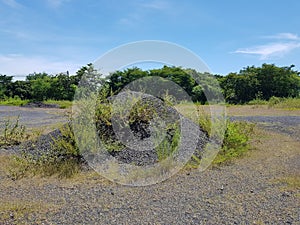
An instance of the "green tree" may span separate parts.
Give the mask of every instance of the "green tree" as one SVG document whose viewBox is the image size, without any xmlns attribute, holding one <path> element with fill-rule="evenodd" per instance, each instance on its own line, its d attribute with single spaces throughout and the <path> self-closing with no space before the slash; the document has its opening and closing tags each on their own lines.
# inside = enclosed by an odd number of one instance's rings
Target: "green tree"
<svg viewBox="0 0 300 225">
<path fill-rule="evenodd" d="M 0 73 L 0 99 L 4 99 L 4 98 L 9 96 L 11 91 L 10 86 L 12 82 L 13 76 L 1 75 Z"/>
</svg>

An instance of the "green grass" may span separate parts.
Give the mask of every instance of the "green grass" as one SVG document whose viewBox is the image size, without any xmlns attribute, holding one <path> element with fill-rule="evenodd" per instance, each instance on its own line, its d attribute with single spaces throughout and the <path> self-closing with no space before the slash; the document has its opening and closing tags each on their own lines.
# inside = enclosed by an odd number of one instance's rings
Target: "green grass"
<svg viewBox="0 0 300 225">
<path fill-rule="evenodd" d="M 15 98 L 9 97 L 11 98 L 8 98 L 0 100 L 0 105 L 13 106 L 20 106 L 24 105 L 28 103 L 33 100 L 23 100 L 18 97 L 13 97 Z M 60 108 L 63 109 L 72 107 L 73 102 L 72 101 L 64 100 L 45 100 L 47 101 L 43 101 L 43 103 L 48 104 L 55 104 L 59 105 Z"/>
<path fill-rule="evenodd" d="M 255 99 L 250 101 L 246 104 L 249 105 L 267 105 L 270 103 L 268 101 L 260 99 Z"/>
<path fill-rule="evenodd" d="M 28 100 L 23 100 L 18 97 L 10 98 L 12 97 L 0 100 L 0 105 L 15 106 L 21 106 L 26 104 L 30 101 Z"/>
<path fill-rule="evenodd" d="M 214 158 L 213 164 L 221 164 L 229 162 L 238 157 L 242 156 L 243 154 L 249 150 L 250 146 L 249 141 L 254 132 L 254 128 L 255 126 L 254 124 L 242 121 L 238 121 L 230 122 L 232 121 L 227 121 L 227 125 L 223 142 L 222 147 L 215 159 Z"/>
<path fill-rule="evenodd" d="M 300 98 L 280 98 L 274 103 L 272 103 L 270 98 L 269 105 L 271 107 L 282 109 L 295 110 L 299 110 L 300 108 Z"/>
<path fill-rule="evenodd" d="M 248 102 L 247 105 L 266 105 L 270 108 L 274 108 L 292 110 L 296 110 L 300 109 L 300 98 L 281 98 L 273 96 L 269 100 L 255 99 Z"/>
</svg>

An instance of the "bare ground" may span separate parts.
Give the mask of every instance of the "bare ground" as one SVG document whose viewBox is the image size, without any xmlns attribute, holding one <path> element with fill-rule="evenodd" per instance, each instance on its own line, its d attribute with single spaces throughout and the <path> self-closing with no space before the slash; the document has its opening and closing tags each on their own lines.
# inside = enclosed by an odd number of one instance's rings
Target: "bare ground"
<svg viewBox="0 0 300 225">
<path fill-rule="evenodd" d="M 14 181 L 7 177 L 8 156 L 1 155 L 0 180 L 0 224 L 300 224 L 300 142 L 294 138 L 284 134 L 258 129 L 256 137 L 252 142 L 253 149 L 243 157 L 236 160 L 228 165 L 209 169 L 202 173 L 196 170 L 184 170 L 164 182 L 154 185 L 143 187 L 132 187 L 119 185 L 108 181 L 93 172 L 83 172 L 71 179 L 45 178 L 34 177 Z M 249 109 L 242 108 L 240 112 L 245 111 L 249 117 Z M 286 111 L 283 115 L 290 115 L 291 111 Z"/>
</svg>

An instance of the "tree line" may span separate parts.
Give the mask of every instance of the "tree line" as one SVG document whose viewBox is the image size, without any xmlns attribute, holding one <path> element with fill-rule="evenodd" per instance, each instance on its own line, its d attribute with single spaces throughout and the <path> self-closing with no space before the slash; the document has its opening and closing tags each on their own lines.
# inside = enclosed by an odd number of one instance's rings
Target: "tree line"
<svg viewBox="0 0 300 225">
<path fill-rule="evenodd" d="M 77 71 L 75 75 L 71 75 L 62 73 L 55 75 L 50 75 L 46 73 L 37 73 L 29 74 L 24 81 L 13 81 L 13 76 L 0 75 L 0 99 L 15 97 L 36 101 L 41 101 L 50 99 L 57 100 L 73 100 L 74 95 L 79 83 L 83 81 L 84 75 L 92 74 L 96 76 L 98 81 L 101 80 L 102 87 L 105 87 L 109 93 L 116 94 L 133 81 L 143 78 L 158 77 L 163 78 L 161 82 L 167 81 L 172 81 L 178 85 L 191 97 L 194 102 L 206 103 L 208 95 L 211 100 L 220 98 L 220 92 L 224 97 L 226 102 L 236 104 L 242 104 L 255 99 L 269 100 L 272 96 L 279 97 L 300 97 L 300 73 L 294 69 L 294 65 L 283 67 L 279 67 L 272 64 L 264 64 L 259 67 L 251 66 L 244 68 L 236 73 L 231 73 L 225 76 L 198 72 L 192 69 L 187 69 L 179 67 L 173 67 L 165 66 L 159 69 L 154 69 L 145 71 L 139 68 L 129 68 L 122 71 L 117 71 L 104 78 L 97 78 L 101 77 L 100 71 L 96 71 L 92 64 L 88 64 Z"/>
</svg>

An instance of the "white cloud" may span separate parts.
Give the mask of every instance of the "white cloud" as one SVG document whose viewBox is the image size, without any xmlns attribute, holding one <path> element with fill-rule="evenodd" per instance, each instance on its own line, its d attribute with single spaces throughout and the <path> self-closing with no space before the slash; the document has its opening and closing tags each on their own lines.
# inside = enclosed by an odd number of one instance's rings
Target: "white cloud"
<svg viewBox="0 0 300 225">
<path fill-rule="evenodd" d="M 7 55 L 0 55 L 0 74 L 11 75 L 16 76 L 16 78 L 23 78 L 27 75 L 34 72 L 46 72 L 50 74 L 56 74 L 62 72 L 68 71 L 72 74 L 76 74 L 75 73 L 81 66 L 78 64 L 66 61 L 62 61 L 48 60 L 42 57 L 26 57 L 20 54 L 9 54 Z"/>
<path fill-rule="evenodd" d="M 291 33 L 280 33 L 278 34 L 269 36 L 265 36 L 265 38 L 276 40 L 277 40 L 277 42 L 273 42 L 262 45 L 252 46 L 253 47 L 243 48 L 237 49 L 234 53 L 246 54 L 255 55 L 259 56 L 260 60 L 271 59 L 269 58 L 276 57 L 281 57 L 285 55 L 295 49 L 299 48 L 300 46 L 300 38 L 298 35 Z"/>
<path fill-rule="evenodd" d="M 23 6 L 15 0 L 2 0 L 3 3 L 13 8 L 19 8 Z"/>
<path fill-rule="evenodd" d="M 265 36 L 265 38 L 275 39 L 284 40 L 300 40 L 300 38 L 297 34 L 289 33 L 280 33 L 278 34 L 269 36 Z"/>
</svg>

